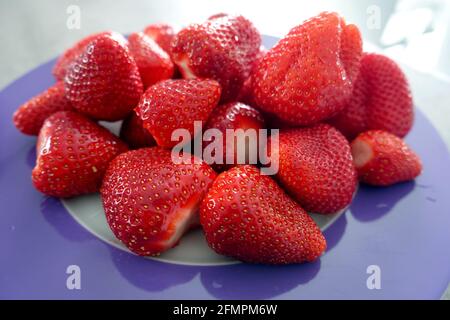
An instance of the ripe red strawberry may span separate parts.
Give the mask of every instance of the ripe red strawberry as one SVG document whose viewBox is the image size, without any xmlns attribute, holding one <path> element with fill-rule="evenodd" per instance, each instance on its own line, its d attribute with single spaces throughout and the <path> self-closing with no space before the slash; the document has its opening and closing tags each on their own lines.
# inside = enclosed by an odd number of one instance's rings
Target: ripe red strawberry
<svg viewBox="0 0 450 320">
<path fill-rule="evenodd" d="M 233 257 L 246 262 L 273 264 L 279 264 L 298 263 L 315 260 L 323 253 L 326 247 L 326 241 L 320 230 L 310 216 L 296 203 L 268 176 L 261 175 L 258 169 L 253 166 L 246 165 L 233 168 L 219 175 L 208 192 L 202 203 L 200 210 L 200 221 L 203 227 L 207 241 L 211 248 L 220 254 Z"/>
<path fill-rule="evenodd" d="M 58 111 L 71 110 L 73 109 L 70 103 L 65 96 L 64 85 L 62 82 L 57 82 L 55 85 L 26 102 L 17 109 L 13 116 L 13 120 L 16 128 L 25 134 L 32 135 L 38 135 L 40 129 L 46 118 Z"/>
<path fill-rule="evenodd" d="M 360 134 L 351 144 L 351 148 L 355 164 L 360 180 L 368 184 L 379 186 L 388 186 L 397 183 L 414 179 L 422 172 L 422 165 L 419 157 L 406 144 L 402 139 L 388 132 L 379 130 L 372 130 Z"/>
<path fill-rule="evenodd" d="M 106 31 L 104 32 L 92 34 L 84 38 L 79 41 L 72 47 L 67 50 L 59 57 L 54 66 L 52 72 L 57 80 L 63 80 L 66 75 L 67 70 L 71 64 L 79 56 L 84 52 L 87 45 L 100 35 L 112 34 L 112 31 Z"/>
<path fill-rule="evenodd" d="M 261 42 L 260 34 L 249 20 L 241 16 L 223 15 L 221 14 L 208 20 L 201 24 L 193 24 L 180 31 L 175 38 L 172 54 L 173 61 L 177 64 L 184 78 L 211 78 L 218 81 L 222 87 L 222 102 L 232 101 L 236 99 L 244 82 L 250 74 L 253 63 L 257 58 Z"/>
<path fill-rule="evenodd" d="M 123 122 L 121 127 L 120 134 L 120 138 L 126 142 L 131 149 L 137 149 L 139 148 L 155 146 L 156 144 L 154 139 L 148 131 L 149 130 L 144 129 L 142 122 L 135 112 L 132 112 Z"/>
<path fill-rule="evenodd" d="M 309 125 L 319 122 L 336 114 L 344 108 L 350 97 L 355 79 L 358 72 L 362 49 L 362 42 L 358 28 L 354 25 L 345 23 L 344 19 L 335 13 L 325 12 L 306 21 L 302 24 L 292 29 L 285 38 L 281 39 L 263 58 L 253 76 L 253 91 L 258 107 L 277 116 L 281 119 L 294 125 Z"/>
<path fill-rule="evenodd" d="M 52 115 L 44 122 L 37 141 L 37 160 L 36 165 L 32 172 L 32 179 L 36 188 L 46 195 L 58 197 L 70 197 L 98 191 L 105 171 L 109 162 L 117 155 L 127 150 L 127 146 L 106 129 L 98 125 L 84 116 L 71 111 L 61 111 Z"/>
<path fill-rule="evenodd" d="M 112 161 L 105 175 L 101 189 L 103 205 L 108 223 L 115 235 L 132 251 L 140 255 L 156 255 L 176 245 L 183 234 L 191 227 L 198 225 L 198 207 L 215 177 L 214 171 L 203 162 L 196 164 L 173 164 L 170 151 L 157 147 L 135 150 L 122 154 Z"/>
<path fill-rule="evenodd" d="M 213 168 L 219 171 L 233 166 L 238 163 L 238 154 L 244 155 L 243 160 L 248 164 L 256 164 L 258 157 L 258 138 L 259 130 L 265 127 L 264 119 L 258 110 L 239 102 L 233 102 L 227 104 L 218 106 L 212 113 L 205 127 L 205 131 L 209 129 L 216 129 L 221 132 L 223 140 L 222 148 L 223 152 L 222 157 L 224 165 L 219 163 L 213 165 Z M 245 141 L 245 148 L 238 148 L 239 138 L 232 139 L 235 141 L 227 141 L 226 129 L 236 130 L 241 129 L 245 131 L 249 129 L 253 129 L 255 134 L 254 148 L 252 148 L 250 142 Z M 227 151 L 230 154 L 234 154 L 234 160 L 232 163 L 228 163 L 226 157 Z M 207 147 L 210 143 L 206 142 L 203 147 Z M 255 162 L 251 163 L 250 160 L 254 158 Z M 214 156 L 215 152 L 211 155 Z M 252 153 L 254 157 L 251 156 Z"/>
<path fill-rule="evenodd" d="M 347 106 L 343 111 L 336 116 L 330 119 L 330 123 L 340 130 L 348 139 L 352 139 L 360 133 L 364 131 L 375 129 L 384 130 L 392 133 L 400 137 L 405 136 L 410 130 L 412 126 L 414 118 L 414 114 L 412 98 L 407 80 L 404 74 L 400 68 L 394 61 L 387 57 L 379 54 L 363 54 L 360 72 L 356 81 L 352 97 Z"/>
<path fill-rule="evenodd" d="M 251 71 L 248 77 L 244 82 L 237 98 L 238 101 L 243 102 L 251 106 L 257 107 L 253 94 L 253 92 L 252 75 L 257 69 L 259 63 L 265 55 L 267 52 L 266 48 L 263 46 L 261 46 L 257 57 L 253 63 Z"/>
<path fill-rule="evenodd" d="M 148 26 L 144 29 L 144 33 L 149 37 L 153 39 L 160 47 L 170 55 L 172 50 L 172 44 L 176 34 L 174 30 L 170 25 L 163 23 L 155 23 L 157 24 L 152 24 Z"/>
<path fill-rule="evenodd" d="M 100 35 L 92 41 L 70 67 L 65 78 L 65 85 L 66 95 L 76 110 L 98 120 L 116 121 L 125 118 L 137 104 L 143 91 L 143 87 L 138 68 L 127 47 L 125 38 L 118 33 Z"/>
<path fill-rule="evenodd" d="M 357 185 L 357 175 L 353 163 L 349 143 L 339 131 L 327 124 L 319 124 L 312 127 L 280 131 L 278 151 L 270 138 L 268 148 L 269 152 L 273 147 L 272 155 L 272 162 L 279 158 L 279 169 L 276 176 L 281 184 L 299 203 L 306 211 L 325 214 L 337 212 L 350 204 Z"/>
<path fill-rule="evenodd" d="M 173 76 L 174 70 L 174 66 L 168 54 L 153 40 L 151 38 L 140 32 L 141 33 L 132 33 L 128 38 L 128 46 L 133 57 L 138 67 L 144 87 L 144 89 L 162 80 L 169 79 Z"/>
<path fill-rule="evenodd" d="M 208 118 L 211 112 L 217 105 L 220 99 L 221 89 L 219 84 L 215 80 L 180 79 L 178 80 L 166 80 L 158 83 L 147 89 L 135 111 L 143 122 L 144 127 L 151 133 L 159 146 L 168 147 L 172 147 L 179 142 L 171 140 L 172 132 L 176 129 L 187 129 L 192 136 L 194 132 L 194 121 L 201 121 L 205 122 Z"/>
</svg>

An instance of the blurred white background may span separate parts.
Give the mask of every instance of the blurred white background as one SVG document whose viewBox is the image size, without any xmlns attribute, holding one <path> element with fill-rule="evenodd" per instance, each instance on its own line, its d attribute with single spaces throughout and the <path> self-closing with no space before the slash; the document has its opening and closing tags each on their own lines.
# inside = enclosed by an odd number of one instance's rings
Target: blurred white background
<svg viewBox="0 0 450 320">
<path fill-rule="evenodd" d="M 0 89 L 32 68 L 58 55 L 77 40 L 92 32 L 110 29 L 125 33 L 143 29 L 148 24 L 158 22 L 171 23 L 179 28 L 191 22 L 201 22 L 212 14 L 220 12 L 239 13 L 252 20 L 262 33 L 281 37 L 292 27 L 300 23 L 305 19 L 325 10 L 340 12 L 348 21 L 356 23 L 360 28 L 367 45 L 366 49 L 382 51 L 401 63 L 411 84 L 416 105 L 421 108 L 439 130 L 450 147 L 450 1 L 442 0 L 318 0 L 312 1 L 262 0 L 40 0 L 0 0 Z M 67 22 L 74 10 L 80 12 L 80 29 L 67 28 Z M 450 293 L 445 296 L 450 299 Z"/>
</svg>

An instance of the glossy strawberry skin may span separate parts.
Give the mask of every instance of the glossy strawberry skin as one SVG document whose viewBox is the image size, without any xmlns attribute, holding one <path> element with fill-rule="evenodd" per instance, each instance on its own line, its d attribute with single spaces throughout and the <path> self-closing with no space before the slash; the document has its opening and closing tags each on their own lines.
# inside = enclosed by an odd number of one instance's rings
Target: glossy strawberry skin
<svg viewBox="0 0 450 320">
<path fill-rule="evenodd" d="M 71 111 L 62 111 L 54 114 L 45 121 L 40 132 L 37 143 L 37 160 L 36 165 L 32 172 L 32 180 L 36 188 L 46 195 L 65 198 L 98 191 L 105 171 L 109 162 L 117 155 L 127 150 L 127 146 L 106 129 L 98 125 L 84 116 Z"/>
<path fill-rule="evenodd" d="M 13 116 L 13 121 L 17 129 L 23 133 L 29 135 L 38 135 L 41 127 L 46 119 L 55 112 L 71 110 L 73 109 L 69 101 L 65 96 L 64 85 L 62 82 L 58 82 L 45 91 L 39 94 L 23 104 L 16 111 Z"/>
<path fill-rule="evenodd" d="M 336 128 L 350 141 L 360 133 L 367 129 L 367 117 L 366 106 L 369 95 L 369 91 L 365 81 L 360 74 L 355 81 L 353 92 L 350 101 L 347 105 L 344 110 L 339 113 L 335 116 L 327 120 L 327 122 Z"/>
<path fill-rule="evenodd" d="M 254 62 L 253 63 L 250 74 L 244 82 L 237 98 L 237 101 L 239 101 L 249 105 L 253 107 L 257 107 L 257 104 L 254 98 L 253 93 L 253 73 L 256 72 L 259 63 L 260 63 L 267 52 L 266 48 L 262 45 L 258 54 Z"/>
<path fill-rule="evenodd" d="M 156 141 L 158 145 L 170 148 L 179 142 L 171 140 L 172 132 L 177 129 L 185 129 L 189 131 L 192 137 L 194 132 L 194 121 L 199 121 L 206 122 L 213 109 L 217 106 L 220 98 L 221 90 L 220 86 L 215 80 L 181 79 L 175 80 L 166 80 L 158 83 L 147 89 L 135 111 L 142 121 L 145 128 L 149 131 Z"/>
<path fill-rule="evenodd" d="M 111 30 L 103 32 L 92 34 L 84 38 L 79 41 L 73 46 L 67 50 L 59 57 L 54 66 L 52 72 L 55 78 L 60 81 L 64 80 L 68 69 L 73 62 L 84 52 L 88 44 L 101 35 L 105 35 L 112 34 Z"/>
<path fill-rule="evenodd" d="M 395 135 L 385 131 L 379 130 L 372 130 L 359 134 L 351 144 L 353 157 L 360 180 L 365 183 L 377 186 L 387 186 L 406 181 L 412 180 L 418 176 L 422 170 L 422 164 L 420 159 L 416 153 L 400 138 Z"/>
<path fill-rule="evenodd" d="M 103 205 L 108 223 L 115 235 L 134 253 L 145 256 L 156 255 L 176 245 L 182 235 L 192 226 L 198 224 L 198 207 L 215 177 L 214 171 L 203 162 L 196 164 L 175 164 L 172 159 L 170 151 L 157 147 L 135 150 L 122 154 L 112 161 L 105 175 L 101 190 Z"/>
<path fill-rule="evenodd" d="M 149 132 L 149 131 L 144 128 L 142 122 L 135 112 L 132 112 L 122 123 L 120 133 L 120 138 L 127 143 L 130 149 L 138 149 L 140 148 L 156 146 L 156 142 Z"/>
<path fill-rule="evenodd" d="M 149 25 L 145 28 L 143 32 L 149 37 L 153 39 L 160 47 L 170 55 L 172 50 L 172 46 L 176 33 L 173 28 L 173 27 L 167 24 L 163 23 L 158 23 Z"/>
<path fill-rule="evenodd" d="M 246 262 L 270 264 L 279 264 L 298 263 L 315 260 L 323 253 L 326 247 L 326 242 L 320 230 L 310 216 L 294 201 L 268 176 L 263 176 L 255 166 L 244 165 L 233 168 L 219 175 L 208 192 L 202 203 L 200 211 L 200 221 L 203 227 L 207 241 L 211 248 L 220 254 L 233 257 Z"/>
<path fill-rule="evenodd" d="M 250 74 L 253 63 L 257 58 L 261 42 L 261 38 L 259 33 L 249 20 L 241 16 L 219 15 L 208 20 L 201 24 L 193 24 L 185 28 L 178 33 L 175 39 L 172 52 L 173 61 L 177 64 L 181 72 L 185 78 L 210 78 L 219 82 L 222 87 L 222 103 L 236 100 L 245 81 Z"/>
<path fill-rule="evenodd" d="M 242 103 L 237 102 L 234 102 L 223 105 L 219 105 L 212 113 L 205 126 L 205 131 L 209 129 L 217 129 L 222 133 L 223 141 L 222 149 L 224 154 L 222 155 L 224 164 L 211 164 L 216 171 L 222 171 L 237 164 L 237 160 L 238 148 L 237 150 L 238 139 L 230 142 L 226 140 L 226 130 L 229 129 L 236 130 L 240 129 L 244 130 L 251 129 L 255 130 L 256 136 L 258 138 L 259 130 L 265 128 L 265 124 L 264 119 L 258 110 Z M 234 154 L 234 163 L 226 163 L 226 157 L 227 149 Z M 252 151 L 248 145 L 246 145 L 245 152 L 247 154 Z M 258 159 L 257 148 L 256 152 L 255 159 Z M 210 144 L 205 142 L 204 147 Z"/>
<path fill-rule="evenodd" d="M 401 69 L 396 62 L 385 56 L 380 54 L 370 53 L 372 54 L 364 54 L 361 63 L 360 73 L 356 82 L 352 97 L 344 110 L 336 116 L 331 119 L 330 123 L 340 130 L 350 140 L 356 137 L 359 133 L 369 130 L 384 130 L 392 133 L 400 137 L 404 137 L 410 130 L 413 124 L 414 118 L 413 102 L 407 79 Z"/>
<path fill-rule="evenodd" d="M 126 41 L 121 35 L 114 33 L 96 37 L 70 67 L 65 78 L 65 87 L 66 95 L 76 110 L 96 120 L 116 121 L 125 118 L 137 104 L 143 91 L 143 86 L 137 66 L 128 49 Z"/>
<path fill-rule="evenodd" d="M 358 71 L 362 50 L 362 43 L 360 33 L 356 26 L 346 23 L 338 14 L 326 12 L 306 21 L 302 24 L 294 28 L 269 51 L 258 65 L 257 71 L 253 75 L 253 92 L 256 103 L 261 109 L 276 116 L 290 124 L 300 126 L 311 125 L 333 116 L 343 109 L 349 100 Z"/>
<path fill-rule="evenodd" d="M 345 137 L 337 130 L 328 124 L 319 124 L 312 127 L 279 131 L 279 149 L 269 139 L 268 150 L 272 150 L 271 155 L 275 159 L 279 158 L 279 168 L 276 178 L 289 194 L 308 212 L 327 214 L 334 213 L 346 207 L 350 204 L 357 185 L 357 175 L 353 163 L 349 144 Z"/>
<path fill-rule="evenodd" d="M 168 54 L 153 40 L 151 38 L 140 32 L 141 33 L 132 33 L 128 38 L 128 46 L 133 57 L 138 67 L 144 87 L 146 88 L 160 81 L 172 78 L 174 71 L 174 66 Z"/>
</svg>

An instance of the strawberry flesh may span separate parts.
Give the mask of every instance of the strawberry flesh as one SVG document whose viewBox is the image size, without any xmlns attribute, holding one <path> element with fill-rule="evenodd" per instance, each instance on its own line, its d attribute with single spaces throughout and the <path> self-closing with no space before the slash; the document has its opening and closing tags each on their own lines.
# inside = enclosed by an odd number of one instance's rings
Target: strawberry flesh
<svg viewBox="0 0 450 320">
<path fill-rule="evenodd" d="M 216 171 L 222 171 L 226 168 L 230 168 L 237 164 L 238 154 L 241 152 L 245 155 L 246 163 L 249 163 L 250 156 L 250 152 L 256 152 L 255 156 L 257 160 L 257 149 L 250 148 L 250 142 L 246 139 L 244 147 L 238 145 L 238 139 L 236 138 L 232 141 L 227 141 L 226 129 L 236 130 L 241 129 L 245 131 L 249 129 L 255 130 L 257 140 L 255 146 L 258 147 L 258 140 L 259 130 L 265 127 L 264 119 L 258 110 L 242 103 L 237 102 L 234 102 L 223 105 L 219 105 L 212 113 L 206 125 L 205 130 L 212 129 L 216 129 L 221 132 L 223 139 L 222 149 L 223 153 L 222 158 L 224 163 L 226 162 L 226 156 L 227 152 L 233 153 L 233 163 L 220 164 L 214 164 L 213 167 Z M 205 142 L 204 146 L 206 147 L 209 143 Z"/>
</svg>

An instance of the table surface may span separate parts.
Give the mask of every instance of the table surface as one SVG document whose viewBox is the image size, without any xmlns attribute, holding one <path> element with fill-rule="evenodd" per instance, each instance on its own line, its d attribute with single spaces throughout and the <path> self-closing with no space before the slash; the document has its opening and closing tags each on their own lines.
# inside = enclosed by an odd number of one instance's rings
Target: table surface
<svg viewBox="0 0 450 320">
<path fill-rule="evenodd" d="M 2 50 L 0 50 L 0 89 L 34 67 L 53 58 L 78 39 L 90 33 L 101 30 L 111 29 L 125 33 L 140 30 L 147 24 L 161 21 L 170 23 L 179 27 L 193 21 L 200 21 L 211 14 L 219 12 L 239 12 L 250 18 L 264 34 L 283 35 L 289 27 L 316 13 L 325 9 L 342 12 L 348 19 L 362 26 L 363 37 L 372 41 L 379 35 L 376 30 L 366 30 L 362 16 L 369 4 L 376 3 L 387 11 L 391 5 L 387 0 L 371 1 L 353 1 L 351 6 L 345 6 L 334 1 L 320 1 L 307 7 L 298 16 L 286 15 L 286 6 L 273 6 L 269 3 L 258 1 L 259 10 L 255 11 L 252 3 L 243 5 L 242 1 L 206 2 L 202 0 L 186 1 L 175 0 L 161 1 L 138 0 L 133 2 L 122 0 L 115 1 L 112 7 L 110 1 L 102 0 L 93 1 L 79 0 L 46 0 L 36 1 L 18 0 L 14 1 L 0 0 L 0 11 Z M 450 82 L 446 77 L 420 72 L 409 66 L 403 66 L 411 85 L 415 102 L 423 111 L 440 133 L 449 148 L 450 145 Z M 80 8 L 81 29 L 69 29 L 66 24 L 69 16 L 68 9 L 72 4 Z M 270 12 L 275 18 L 268 23 L 267 18 L 260 12 Z M 450 299 L 450 286 L 443 298 Z"/>
</svg>

